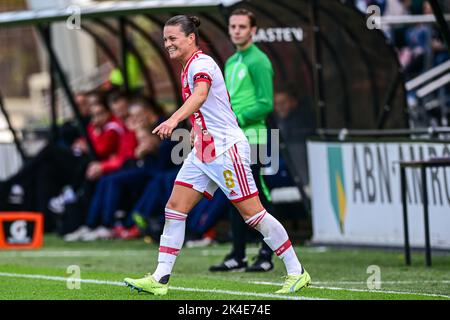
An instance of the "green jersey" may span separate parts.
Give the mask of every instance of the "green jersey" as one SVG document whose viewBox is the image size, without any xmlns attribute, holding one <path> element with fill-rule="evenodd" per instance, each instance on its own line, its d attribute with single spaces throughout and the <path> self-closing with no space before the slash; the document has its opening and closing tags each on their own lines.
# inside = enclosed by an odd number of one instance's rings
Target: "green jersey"
<svg viewBox="0 0 450 320">
<path fill-rule="evenodd" d="M 141 70 L 137 59 L 135 55 L 128 53 L 126 57 L 127 68 L 128 78 L 128 84 L 131 89 L 135 89 L 139 88 L 143 86 L 141 74 Z M 124 83 L 124 79 L 122 75 L 122 71 L 118 68 L 112 70 L 109 80 L 111 81 L 111 83 L 118 86 L 122 86 Z"/>
<path fill-rule="evenodd" d="M 225 65 L 225 81 L 230 95 L 232 108 L 237 117 L 240 126 L 243 130 L 248 139 L 250 144 L 267 144 L 267 129 L 265 121 L 267 117 L 273 110 L 273 72 L 272 65 L 267 55 L 260 50 L 254 43 L 250 47 L 243 51 L 238 51 L 229 58 Z"/>
</svg>

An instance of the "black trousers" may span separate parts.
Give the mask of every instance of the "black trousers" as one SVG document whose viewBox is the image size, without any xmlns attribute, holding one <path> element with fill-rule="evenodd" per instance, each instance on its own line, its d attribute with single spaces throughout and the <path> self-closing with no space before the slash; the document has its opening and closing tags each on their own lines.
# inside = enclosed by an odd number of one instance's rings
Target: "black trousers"
<svg viewBox="0 0 450 320">
<path fill-rule="evenodd" d="M 50 144 L 45 147 L 33 158 L 27 161 L 17 173 L 6 181 L 2 183 L 2 190 L 0 193 L 0 202 L 6 203 L 9 192 L 13 185 L 18 184 L 22 186 L 25 190 L 25 197 L 24 202 L 21 206 L 22 210 L 38 211 L 44 213 L 45 217 L 45 231 L 52 231 L 53 227 L 52 215 L 48 212 L 48 202 L 50 198 L 59 194 L 63 186 L 67 185 L 71 185 L 75 190 L 84 186 L 86 182 L 84 173 L 90 160 L 89 156 L 76 156 L 72 154 L 71 150 L 57 146 L 53 144 Z"/>
<path fill-rule="evenodd" d="M 19 183 L 32 177 L 44 171 L 44 173 L 49 174 L 49 178 L 55 181 L 74 186 L 76 188 L 81 184 L 84 179 L 84 173 L 90 160 L 89 157 L 84 155 L 76 156 L 69 149 L 60 147 L 53 144 L 49 144 L 40 151 L 36 156 L 25 163 L 18 173 L 11 177 L 8 181 L 10 184 Z"/>
<path fill-rule="evenodd" d="M 245 256 L 246 245 L 248 237 L 252 233 L 256 233 L 256 236 L 262 244 L 259 255 L 263 255 L 269 258 L 272 256 L 273 252 L 269 246 L 263 241 L 263 236 L 257 231 L 247 225 L 236 208 L 232 206 L 230 213 L 232 244 L 232 250 L 231 255 L 238 259 L 243 259 Z M 255 164 L 251 165 L 252 174 L 256 185 L 259 191 L 259 196 L 262 204 L 269 213 L 273 212 L 271 203 L 264 194 L 261 182 L 262 177 L 260 173 L 262 165 L 258 158 Z M 252 145 L 252 149 L 258 146 Z"/>
</svg>

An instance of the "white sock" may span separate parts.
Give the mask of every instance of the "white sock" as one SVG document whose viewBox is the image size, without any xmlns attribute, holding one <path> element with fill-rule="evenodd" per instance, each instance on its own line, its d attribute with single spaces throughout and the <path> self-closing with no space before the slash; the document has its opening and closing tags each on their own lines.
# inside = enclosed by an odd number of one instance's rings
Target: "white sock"
<svg viewBox="0 0 450 320">
<path fill-rule="evenodd" d="M 286 270 L 288 275 L 298 275 L 302 273 L 302 267 L 291 244 L 287 233 L 285 229 L 277 219 L 276 219 L 265 210 L 264 210 L 245 221 L 249 226 L 254 228 L 260 232 L 264 236 L 264 240 L 267 244 L 283 262 L 285 264 Z"/>
<path fill-rule="evenodd" d="M 175 261 L 182 247 L 184 240 L 187 214 L 182 213 L 171 209 L 165 208 L 165 223 L 163 233 L 160 240 L 160 245 L 158 259 L 158 265 L 154 273 L 152 274 L 155 280 L 158 281 L 163 277 L 171 274 Z"/>
</svg>

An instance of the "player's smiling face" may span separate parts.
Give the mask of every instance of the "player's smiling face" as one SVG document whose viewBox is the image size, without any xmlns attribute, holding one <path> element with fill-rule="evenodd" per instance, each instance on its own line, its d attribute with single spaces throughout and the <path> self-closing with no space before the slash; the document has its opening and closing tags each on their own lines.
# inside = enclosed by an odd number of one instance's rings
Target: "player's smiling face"
<svg viewBox="0 0 450 320">
<path fill-rule="evenodd" d="M 256 32 L 256 27 L 251 27 L 250 18 L 245 15 L 232 15 L 229 19 L 229 33 L 231 40 L 238 48 L 247 47 L 252 41 L 253 36 Z"/>
<path fill-rule="evenodd" d="M 165 48 L 169 54 L 170 58 L 173 59 L 178 60 L 182 62 L 190 57 L 191 52 L 195 49 L 195 35 L 191 34 L 186 36 L 185 34 L 179 25 L 174 26 L 164 26 L 163 36 L 164 44 Z"/>
</svg>

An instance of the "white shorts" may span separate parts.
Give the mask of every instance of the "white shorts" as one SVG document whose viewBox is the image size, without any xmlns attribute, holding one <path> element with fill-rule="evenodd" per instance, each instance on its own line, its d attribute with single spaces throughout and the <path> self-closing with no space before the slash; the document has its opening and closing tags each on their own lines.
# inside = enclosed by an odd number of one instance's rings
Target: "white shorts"
<svg viewBox="0 0 450 320">
<path fill-rule="evenodd" d="M 219 186 L 227 197 L 233 202 L 238 202 L 258 195 L 258 190 L 255 184 L 250 166 L 250 147 L 247 141 L 240 141 L 234 145 L 228 150 L 217 157 L 214 161 L 207 163 L 202 162 L 191 152 L 185 160 L 175 180 L 175 184 L 191 188 L 203 194 L 206 198 L 211 199 Z"/>
</svg>

